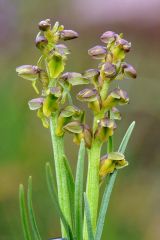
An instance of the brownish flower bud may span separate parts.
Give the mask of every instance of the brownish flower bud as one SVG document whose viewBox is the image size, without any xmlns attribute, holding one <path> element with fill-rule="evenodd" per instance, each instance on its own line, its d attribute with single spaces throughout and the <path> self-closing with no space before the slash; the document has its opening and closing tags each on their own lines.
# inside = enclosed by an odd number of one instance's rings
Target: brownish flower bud
<svg viewBox="0 0 160 240">
<path fill-rule="evenodd" d="M 84 77 L 88 78 L 92 78 L 100 75 L 100 73 L 98 69 L 89 69 L 85 71 L 83 75 Z"/>
<path fill-rule="evenodd" d="M 71 133 L 79 134 L 83 132 L 83 125 L 78 121 L 73 121 L 71 122 L 70 122 L 63 127 L 63 129 Z"/>
<path fill-rule="evenodd" d="M 97 45 L 97 46 L 94 47 L 88 50 L 88 54 L 95 59 L 103 59 L 105 56 L 107 52 L 106 48 L 102 46 Z"/>
<path fill-rule="evenodd" d="M 50 29 L 51 28 L 50 19 L 48 19 L 40 21 L 38 25 L 40 30 L 42 31 L 46 31 Z"/>
<path fill-rule="evenodd" d="M 40 74 L 41 69 L 36 66 L 30 65 L 24 65 L 20 66 L 16 68 L 16 72 L 19 74 L 17 75 L 27 80 L 34 81 L 39 77 L 39 72 Z"/>
<path fill-rule="evenodd" d="M 96 89 L 89 89 L 88 88 L 81 90 L 77 95 L 77 99 L 81 101 L 89 102 L 93 102 L 93 101 L 97 100 L 97 94 L 98 94 Z"/>
<path fill-rule="evenodd" d="M 102 70 L 102 75 L 103 73 L 104 77 L 111 78 L 115 77 L 117 73 L 116 68 L 116 66 L 114 64 L 107 62 L 104 64 L 103 63 Z"/>
<path fill-rule="evenodd" d="M 37 36 L 35 40 L 36 47 L 41 50 L 43 50 L 48 44 L 48 40 L 43 36 Z"/>
<path fill-rule="evenodd" d="M 125 52 L 129 52 L 131 48 L 131 43 L 124 39 L 120 38 L 116 40 L 116 45 L 121 47 Z"/>
<path fill-rule="evenodd" d="M 116 39 L 118 35 L 114 32 L 110 31 L 107 31 L 103 33 L 100 38 L 102 42 L 107 43 L 113 42 L 115 39 L 116 41 Z"/>
<path fill-rule="evenodd" d="M 44 99 L 45 98 L 37 98 L 30 100 L 28 103 L 30 110 L 36 110 L 42 107 Z"/>
<path fill-rule="evenodd" d="M 78 38 L 79 34 L 78 36 L 78 33 L 72 30 L 64 30 L 60 31 L 60 38 L 66 41 L 67 40 L 71 40 L 77 38 Z"/>
<path fill-rule="evenodd" d="M 122 63 L 122 70 L 125 75 L 132 78 L 136 78 L 137 76 L 136 70 L 135 70 L 133 66 L 127 63 Z"/>
</svg>

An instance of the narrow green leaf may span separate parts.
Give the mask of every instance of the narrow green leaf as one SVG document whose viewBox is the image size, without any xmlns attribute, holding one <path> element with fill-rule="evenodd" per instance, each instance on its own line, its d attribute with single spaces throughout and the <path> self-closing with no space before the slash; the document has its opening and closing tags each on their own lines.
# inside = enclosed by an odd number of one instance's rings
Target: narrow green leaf
<svg viewBox="0 0 160 240">
<path fill-rule="evenodd" d="M 91 220 L 90 209 L 86 194 L 85 192 L 84 194 L 84 208 L 86 217 L 86 221 L 88 234 L 88 239 L 90 240 L 94 240 L 94 237 L 92 227 Z"/>
<path fill-rule="evenodd" d="M 124 153 L 125 151 L 130 138 L 133 130 L 135 126 L 135 121 L 133 121 L 130 125 L 125 134 L 119 147 L 118 152 Z"/>
<path fill-rule="evenodd" d="M 27 197 L 29 217 L 30 221 L 34 236 L 35 240 L 40 240 L 42 239 L 39 232 L 35 218 L 35 216 L 32 203 L 32 177 L 30 176 L 28 180 L 28 193 Z"/>
<path fill-rule="evenodd" d="M 83 230 L 83 183 L 84 167 L 85 149 L 85 145 L 84 140 L 82 140 L 80 146 L 78 157 L 77 167 L 76 174 L 75 187 L 74 204 L 75 208 L 74 210 L 75 228 L 77 240 L 81 240 L 83 237 L 82 238 Z"/>
<path fill-rule="evenodd" d="M 110 199 L 110 198 L 114 184 L 116 179 L 117 173 L 119 171 L 115 170 L 113 174 L 111 174 L 107 185 L 106 185 L 102 200 L 100 208 L 100 210 L 97 225 L 96 233 L 95 236 L 95 240 L 100 240 L 101 238 L 102 233 L 105 220 L 105 218 L 107 211 Z M 134 123 L 133 121 L 127 130 L 125 134 L 119 147 L 118 152 L 124 153 L 126 149 L 128 142 L 130 138 L 135 125 L 135 121 Z"/>
<path fill-rule="evenodd" d="M 53 176 L 52 171 L 50 165 L 50 163 L 46 163 L 46 175 L 48 188 L 53 202 L 59 215 L 62 222 L 66 231 L 68 240 L 72 240 L 74 239 L 73 236 L 71 229 L 63 214 L 59 204 L 58 197 L 56 191 L 54 187 L 55 185 Z"/>
<path fill-rule="evenodd" d="M 21 184 L 20 183 L 19 190 L 19 195 L 20 211 L 21 219 L 23 231 L 24 237 L 25 240 L 32 240 L 30 231 L 29 226 L 28 220 L 27 218 L 27 214 L 25 201 L 24 186 Z"/>
<path fill-rule="evenodd" d="M 75 185 L 74 180 L 71 168 L 68 160 L 66 156 L 63 156 L 64 163 L 65 169 L 66 178 L 67 182 L 67 186 L 66 186 L 68 189 L 69 195 L 70 205 L 70 209 L 72 221 L 72 225 L 74 226 L 74 210 L 73 212 L 74 206 L 74 201 Z"/>
<path fill-rule="evenodd" d="M 67 180 L 72 191 L 74 194 L 75 182 L 74 184 L 74 179 L 70 165 L 68 159 L 67 161 L 67 157 L 64 155 L 63 157 L 64 161 L 64 165 L 66 170 Z"/>
</svg>

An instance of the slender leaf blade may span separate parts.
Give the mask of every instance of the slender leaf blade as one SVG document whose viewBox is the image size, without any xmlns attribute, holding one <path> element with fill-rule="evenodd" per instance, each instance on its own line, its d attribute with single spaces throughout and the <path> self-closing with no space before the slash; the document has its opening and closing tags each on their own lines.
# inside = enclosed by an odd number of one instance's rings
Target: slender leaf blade
<svg viewBox="0 0 160 240">
<path fill-rule="evenodd" d="M 20 213 L 22 225 L 24 237 L 25 240 L 32 240 L 30 231 L 29 226 L 29 224 L 27 216 L 26 205 L 25 201 L 24 186 L 21 184 L 20 183 L 19 190 L 19 197 L 20 209 Z"/>
<path fill-rule="evenodd" d="M 135 121 L 133 121 L 128 128 L 123 138 L 119 147 L 118 152 L 124 153 L 125 151 L 130 138 L 133 130 L 135 126 Z"/>
<path fill-rule="evenodd" d="M 67 191 L 69 195 L 70 205 L 70 209 L 72 221 L 72 226 L 74 226 L 74 210 L 73 212 L 74 206 L 74 201 L 75 185 L 74 180 L 71 168 L 68 160 L 66 156 L 63 157 L 64 163 L 64 165 L 65 169 L 64 167 L 65 173 L 64 173 L 66 176 L 67 186 L 66 186 L 68 191 Z"/>
<path fill-rule="evenodd" d="M 94 240 L 94 237 L 92 228 L 91 217 L 89 204 L 87 198 L 86 193 L 84 193 L 84 207 L 86 218 L 87 227 L 88 235 L 88 239 L 90 240 Z"/>
<path fill-rule="evenodd" d="M 63 224 L 66 231 L 68 240 L 73 240 L 74 238 L 73 239 L 73 234 L 69 225 L 64 216 L 60 207 L 57 194 L 54 187 L 55 185 L 53 176 L 52 171 L 50 165 L 50 163 L 46 163 L 46 173 L 47 183 L 50 195 L 51 195 L 51 198 L 55 206 L 58 213 Z"/>
<path fill-rule="evenodd" d="M 33 231 L 34 237 L 36 240 L 40 240 L 42 239 L 39 232 L 36 221 L 35 216 L 34 209 L 33 211 L 32 196 L 32 177 L 30 176 L 28 180 L 28 190 L 27 199 L 28 207 L 29 217 L 31 225 Z"/>
<path fill-rule="evenodd" d="M 100 210 L 98 219 L 96 232 L 95 236 L 95 240 L 100 240 L 101 238 L 106 215 L 109 203 L 112 191 L 116 179 L 117 173 L 119 171 L 115 170 L 113 174 L 111 174 L 107 185 L 106 185 L 102 200 Z M 118 152 L 124 153 L 125 151 L 130 138 L 135 125 L 135 122 L 132 122 L 128 128 L 125 134 L 119 147 Z"/>
<path fill-rule="evenodd" d="M 81 240 L 83 237 L 82 238 L 83 232 L 83 183 L 84 167 L 85 149 L 85 145 L 84 140 L 82 140 L 80 146 L 78 157 L 78 159 L 76 173 L 75 187 L 75 191 L 74 200 L 75 200 L 74 205 L 75 206 L 74 213 L 75 225 L 75 229 L 77 240 Z"/>
</svg>

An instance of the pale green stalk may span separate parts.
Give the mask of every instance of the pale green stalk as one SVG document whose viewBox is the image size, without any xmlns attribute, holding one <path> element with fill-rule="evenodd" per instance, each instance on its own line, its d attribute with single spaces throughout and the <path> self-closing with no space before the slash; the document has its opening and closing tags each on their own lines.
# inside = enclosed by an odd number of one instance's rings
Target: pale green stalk
<svg viewBox="0 0 160 240">
<path fill-rule="evenodd" d="M 62 212 L 64 215 L 66 219 L 66 220 L 72 229 L 71 209 L 70 208 L 69 190 L 68 192 L 67 182 L 66 169 L 64 165 L 64 159 L 63 161 L 64 155 L 64 141 L 63 137 L 56 136 L 55 132 L 57 124 L 57 113 L 53 113 L 50 120 L 50 128 L 52 141 L 54 156 L 55 169 L 56 173 L 56 177 L 58 192 L 58 196 L 59 202 Z M 66 232 L 62 223 L 61 221 L 61 225 L 62 237 L 67 237 Z"/>
<path fill-rule="evenodd" d="M 92 144 L 92 148 L 88 150 L 88 169 L 87 182 L 87 186 L 86 193 L 88 201 L 90 207 L 91 221 L 93 232 L 94 235 L 96 229 L 97 215 L 98 208 L 99 190 L 99 167 L 101 148 L 101 142 L 98 140 L 94 140 Z M 84 227 L 84 240 L 88 240 L 88 236 L 86 223 L 86 219 L 85 218 Z"/>
</svg>

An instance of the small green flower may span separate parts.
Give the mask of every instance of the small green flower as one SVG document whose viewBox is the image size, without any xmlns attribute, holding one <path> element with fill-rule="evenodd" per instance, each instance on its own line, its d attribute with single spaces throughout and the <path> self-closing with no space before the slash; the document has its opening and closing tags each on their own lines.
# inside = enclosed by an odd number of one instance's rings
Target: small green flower
<svg viewBox="0 0 160 240">
<path fill-rule="evenodd" d="M 42 107 L 44 100 L 44 98 L 40 97 L 42 98 L 36 98 L 29 101 L 28 103 L 30 110 L 36 110 Z"/>
<path fill-rule="evenodd" d="M 20 66 L 16 68 L 16 72 L 19 74 L 17 75 L 27 80 L 34 81 L 38 79 L 40 71 L 42 70 L 36 66 L 32 65 L 23 65 L 21 66 Z"/>
<path fill-rule="evenodd" d="M 114 89 L 112 92 L 111 92 L 103 103 L 103 106 L 109 110 L 110 109 L 118 105 L 123 105 L 128 103 L 129 102 L 129 98 L 127 93 L 126 91 L 119 88 Z"/>
<path fill-rule="evenodd" d="M 128 166 L 128 162 L 125 160 L 125 156 L 122 153 L 118 152 L 112 152 L 110 153 L 105 155 L 101 158 L 100 165 L 100 170 L 99 172 L 100 178 L 104 178 L 107 174 L 113 173 L 115 169 L 120 169 L 125 167 Z"/>
<path fill-rule="evenodd" d="M 109 137 L 113 135 L 114 131 L 115 130 L 117 126 L 114 120 L 112 119 L 110 119 L 106 117 L 104 118 L 100 120 L 99 120 L 97 129 L 96 130 L 95 134 L 95 138 L 98 139 L 103 142 L 107 141 Z"/>
</svg>

